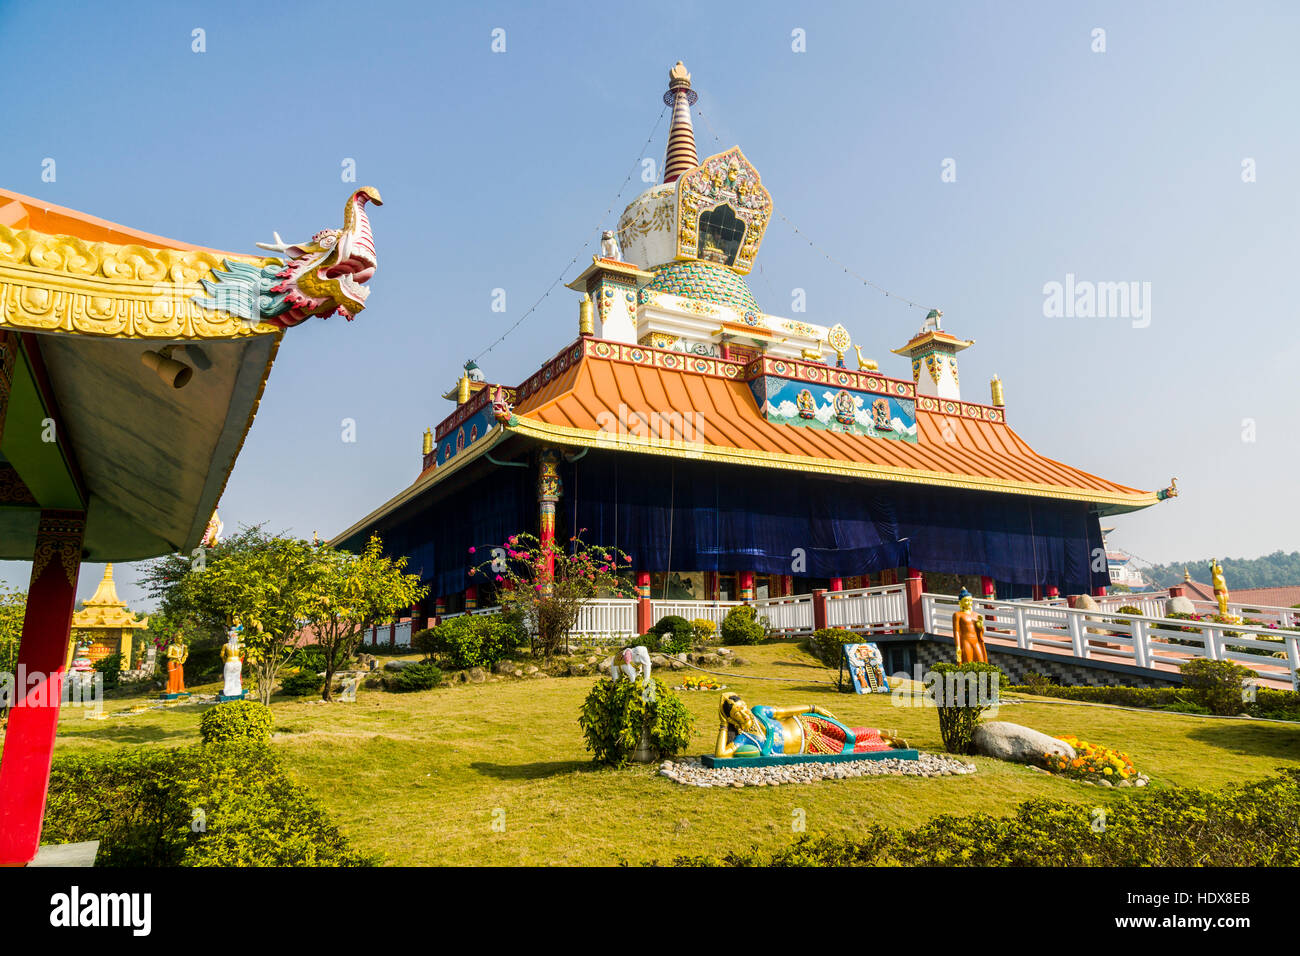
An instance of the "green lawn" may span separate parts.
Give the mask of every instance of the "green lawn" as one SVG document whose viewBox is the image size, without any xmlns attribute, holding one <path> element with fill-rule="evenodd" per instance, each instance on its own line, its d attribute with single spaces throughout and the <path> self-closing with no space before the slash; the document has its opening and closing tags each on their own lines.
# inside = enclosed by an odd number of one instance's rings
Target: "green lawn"
<svg viewBox="0 0 1300 956">
<path fill-rule="evenodd" d="M 313 789 L 357 846 L 395 864 L 607 864 L 755 846 L 774 848 L 790 840 L 795 811 L 804 813 L 808 830 L 853 832 L 870 823 L 914 824 L 941 812 L 1005 812 L 1031 796 L 1052 796 L 1096 805 L 1124 794 L 1079 785 L 992 760 L 976 757 L 977 775 L 933 779 L 874 778 L 744 790 L 686 788 L 658 776 L 653 766 L 618 771 L 592 768 L 575 718 L 594 677 L 537 679 L 457 686 L 404 695 L 362 689 L 357 704 L 324 704 L 290 700 L 273 702 L 276 730 L 273 744 L 299 779 Z M 1300 725 L 1210 719 L 1073 704 L 1032 702 L 1005 704 L 996 716 L 1055 734 L 1070 733 L 1129 752 L 1155 786 L 1174 784 L 1219 786 L 1267 774 L 1282 765 L 1300 766 Z M 850 724 L 900 729 L 914 746 L 942 753 L 935 712 L 928 708 L 894 706 L 890 696 L 839 695 L 830 684 L 836 675 L 791 642 L 739 649 L 752 664 L 728 669 L 724 682 L 752 703 L 819 703 Z M 194 743 L 202 704 L 95 722 L 65 707 L 57 749 Z M 697 720 L 691 754 L 708 751 L 716 734 L 716 691 L 682 693 Z M 105 704 L 111 715 L 134 702 L 118 699 Z M 672 687 L 677 674 L 658 672 Z"/>
</svg>

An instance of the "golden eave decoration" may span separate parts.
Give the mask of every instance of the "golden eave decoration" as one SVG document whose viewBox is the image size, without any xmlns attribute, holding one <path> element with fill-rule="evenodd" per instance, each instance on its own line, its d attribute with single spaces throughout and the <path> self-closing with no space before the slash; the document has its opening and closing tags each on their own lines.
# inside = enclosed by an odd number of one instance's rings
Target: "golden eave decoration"
<svg viewBox="0 0 1300 956">
<path fill-rule="evenodd" d="M 25 331 L 77 333 L 123 339 L 226 339 L 280 332 L 267 324 L 254 324 L 225 312 L 209 311 L 191 300 L 205 291 L 199 281 L 208 278 L 227 261 L 241 261 L 259 267 L 279 260 L 199 250 L 179 250 L 87 241 L 71 236 L 49 234 L 30 229 L 17 230 L 0 223 L 0 324 Z"/>
<path fill-rule="evenodd" d="M 700 215 L 726 205 L 745 227 L 734 261 L 726 265 L 742 276 L 750 272 L 773 210 L 772 200 L 757 171 L 736 145 L 725 151 L 706 158 L 696 167 L 681 175 L 677 181 L 677 259 L 700 259 L 699 238 Z"/>
</svg>

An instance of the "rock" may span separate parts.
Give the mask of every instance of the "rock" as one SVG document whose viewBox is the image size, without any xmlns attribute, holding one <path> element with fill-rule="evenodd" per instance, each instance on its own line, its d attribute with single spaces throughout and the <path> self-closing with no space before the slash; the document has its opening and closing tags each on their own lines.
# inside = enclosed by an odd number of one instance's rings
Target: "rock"
<svg viewBox="0 0 1300 956">
<path fill-rule="evenodd" d="M 972 741 L 976 753 L 1004 760 L 1027 764 L 1037 763 L 1046 753 L 1059 753 L 1070 759 L 1075 757 L 1075 750 L 1063 741 L 1027 727 L 1004 721 L 992 721 L 978 724 L 974 729 Z"/>
<path fill-rule="evenodd" d="M 733 666 L 745 666 L 751 663 L 749 660 L 738 656 L 733 656 L 730 662 Z"/>
<path fill-rule="evenodd" d="M 1135 780 L 1133 785 L 1137 787 L 1145 787 L 1149 781 L 1144 777 L 1140 777 Z"/>
<path fill-rule="evenodd" d="M 588 672 L 588 666 L 585 664 L 576 662 L 568 664 L 567 675 L 572 677 L 577 676 L 585 676 Z"/>
<path fill-rule="evenodd" d="M 384 663 L 383 671 L 394 673 L 398 672 L 412 665 L 414 662 L 399 660 L 395 660 Z"/>
<path fill-rule="evenodd" d="M 537 666 L 529 664 L 524 669 L 524 673 L 530 675 L 538 673 L 539 669 Z"/>
<path fill-rule="evenodd" d="M 721 656 L 728 656 L 732 654 L 731 650 L 727 648 L 718 648 L 715 653 Z"/>
<path fill-rule="evenodd" d="M 525 672 L 521 669 L 517 668 L 511 671 L 511 675 L 517 678 L 522 678 Z"/>
<path fill-rule="evenodd" d="M 659 653 L 651 653 L 650 658 L 653 667 L 659 668 L 668 666 L 668 659 L 663 655 Z"/>
<path fill-rule="evenodd" d="M 681 670 L 687 666 L 683 663 L 675 658 L 669 658 L 669 668 L 674 671 Z"/>
<path fill-rule="evenodd" d="M 1172 613 L 1196 614 L 1196 610 L 1191 600 L 1184 596 L 1176 596 L 1168 599 L 1165 605 L 1165 616 L 1169 616 Z"/>
<path fill-rule="evenodd" d="M 492 671 L 497 674 L 505 674 L 511 672 L 515 667 L 514 661 L 502 660 L 493 665 Z"/>
<path fill-rule="evenodd" d="M 467 681 L 473 683 L 482 683 L 486 681 L 487 676 L 484 670 L 478 666 L 467 670 Z"/>
</svg>

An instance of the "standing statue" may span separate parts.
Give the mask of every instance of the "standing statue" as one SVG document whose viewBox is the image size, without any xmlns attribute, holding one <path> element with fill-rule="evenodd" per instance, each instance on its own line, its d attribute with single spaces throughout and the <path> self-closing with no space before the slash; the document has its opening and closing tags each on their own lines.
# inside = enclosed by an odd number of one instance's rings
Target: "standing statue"
<svg viewBox="0 0 1300 956">
<path fill-rule="evenodd" d="M 1212 587 L 1219 609 L 1220 617 L 1228 617 L 1228 601 L 1230 596 L 1226 584 L 1222 568 L 1215 558 L 1211 562 Z"/>
<path fill-rule="evenodd" d="M 221 650 L 221 656 L 223 663 L 223 678 L 224 684 L 220 699 L 224 700 L 243 699 L 242 677 L 243 652 L 238 639 L 243 626 L 237 625 L 228 631 L 228 640 Z"/>
<path fill-rule="evenodd" d="M 987 652 L 984 641 L 984 618 L 973 611 L 973 597 L 964 586 L 959 593 L 959 610 L 952 615 L 952 629 L 956 645 L 957 662 L 961 664 L 973 661 L 988 663 Z"/>
<path fill-rule="evenodd" d="M 185 694 L 183 665 L 188 656 L 188 647 L 177 638 L 168 647 L 166 652 L 168 673 L 167 696 L 175 696 Z"/>
<path fill-rule="evenodd" d="M 907 749 L 907 742 L 900 738 L 897 731 L 883 731 L 872 728 L 851 728 L 837 720 L 832 714 L 814 705 L 783 707 L 760 705 L 751 709 L 737 693 L 722 694 L 719 707 L 720 723 L 714 756 L 721 758 L 748 758 L 800 754 L 844 754 L 874 752 L 896 749 Z"/>
</svg>

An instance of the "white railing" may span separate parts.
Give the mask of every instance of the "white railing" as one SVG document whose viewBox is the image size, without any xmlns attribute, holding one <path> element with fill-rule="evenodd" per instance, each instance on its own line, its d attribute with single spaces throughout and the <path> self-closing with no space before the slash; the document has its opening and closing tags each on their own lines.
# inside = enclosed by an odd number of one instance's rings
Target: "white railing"
<svg viewBox="0 0 1300 956">
<path fill-rule="evenodd" d="M 1262 620 L 1266 626 L 1270 624 L 1279 627 L 1291 627 L 1300 625 L 1300 609 L 1286 607 L 1255 605 L 1243 602 L 1239 603 L 1230 601 L 1227 605 L 1229 615 L 1255 620 Z M 1198 614 L 1218 614 L 1217 602 L 1194 599 L 1192 602 Z"/>
<path fill-rule="evenodd" d="M 363 639 L 365 643 L 374 644 L 393 644 L 406 647 L 410 646 L 413 630 L 412 621 L 407 621 L 395 624 L 385 624 L 373 626 L 366 631 Z"/>
<path fill-rule="evenodd" d="M 828 591 L 826 595 L 826 627 L 839 627 L 866 634 L 889 633 L 906 629 L 909 620 L 906 587 L 901 584 L 890 585 L 841 591 Z"/>
<path fill-rule="evenodd" d="M 1176 671 L 1182 662 L 1194 657 L 1233 661 L 1253 669 L 1259 677 L 1288 683 L 1300 691 L 1300 632 L 1275 630 L 1266 627 L 1221 624 L 1047 606 L 1027 602 L 975 601 L 974 610 L 985 619 L 985 638 L 992 643 L 1011 644 L 1021 649 L 1063 653 L 1078 658 L 1126 663 L 1152 670 Z M 952 636 L 951 615 L 959 607 L 955 596 L 922 594 L 922 609 L 927 633 Z"/>
<path fill-rule="evenodd" d="M 810 594 L 756 600 L 751 602 L 758 616 L 766 618 L 771 632 L 789 636 L 810 635 L 815 630 L 813 600 Z"/>
<path fill-rule="evenodd" d="M 719 631 L 723 620 L 731 608 L 743 603 L 739 601 L 656 600 L 651 599 L 651 624 L 655 623 L 665 616 L 676 615 L 689 621 L 697 619 L 707 619 L 713 621 Z"/>
<path fill-rule="evenodd" d="M 1169 596 L 1167 590 L 1157 592 L 1124 593 L 1099 596 L 1094 599 L 1100 608 L 1109 611 L 1113 611 L 1125 606 L 1136 607 L 1143 616 L 1152 617 L 1163 617 Z"/>
<path fill-rule="evenodd" d="M 590 599 L 581 607 L 576 625 L 570 632 L 570 637 L 581 637 L 594 640 L 618 640 L 637 633 L 637 599 L 615 599 Z"/>
</svg>

